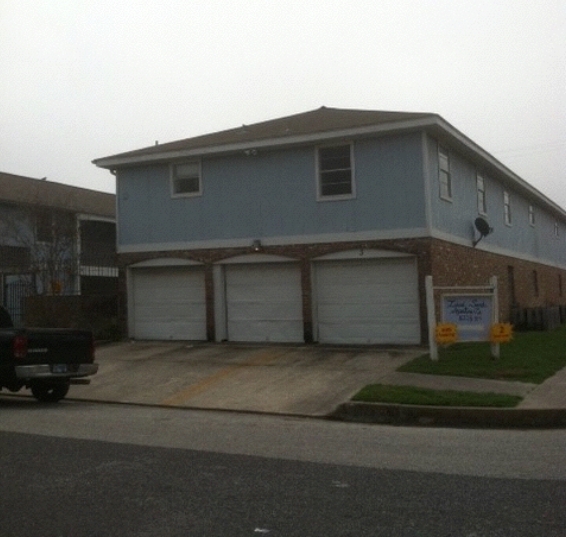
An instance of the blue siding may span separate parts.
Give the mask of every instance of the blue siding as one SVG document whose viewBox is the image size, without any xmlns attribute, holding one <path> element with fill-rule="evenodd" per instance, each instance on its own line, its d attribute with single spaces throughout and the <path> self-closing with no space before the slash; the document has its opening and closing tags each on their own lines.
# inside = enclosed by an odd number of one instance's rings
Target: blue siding
<svg viewBox="0 0 566 537">
<path fill-rule="evenodd" d="M 118 180 L 119 246 L 251 238 L 288 237 L 316 234 L 330 234 L 361 231 L 422 228 L 426 226 L 421 136 L 417 133 L 401 136 L 359 141 L 354 144 L 356 199 L 338 201 L 316 201 L 315 147 L 260 152 L 253 156 L 239 155 L 202 159 L 202 196 L 171 199 L 168 165 L 158 165 L 119 170 Z"/>
<path fill-rule="evenodd" d="M 560 264 L 566 264 L 566 247 L 565 232 L 558 239 L 554 238 L 554 222 L 558 219 L 535 203 L 529 200 L 517 190 L 505 185 L 488 173 L 483 173 L 485 185 L 487 213 L 484 217 L 494 229 L 493 233 L 483 240 L 485 245 Z M 433 228 L 443 233 L 471 242 L 473 235 L 473 222 L 478 217 L 476 175 L 478 169 L 473 163 L 450 150 L 450 156 L 452 183 L 452 202 L 439 198 L 437 141 L 429 138 L 427 144 L 431 190 L 431 201 L 433 221 Z M 504 222 L 504 190 L 510 194 L 512 222 L 510 226 Z M 529 224 L 528 208 L 530 204 L 534 205 L 536 222 L 534 227 Z M 559 224 L 566 233 L 566 224 L 563 219 Z"/>
</svg>

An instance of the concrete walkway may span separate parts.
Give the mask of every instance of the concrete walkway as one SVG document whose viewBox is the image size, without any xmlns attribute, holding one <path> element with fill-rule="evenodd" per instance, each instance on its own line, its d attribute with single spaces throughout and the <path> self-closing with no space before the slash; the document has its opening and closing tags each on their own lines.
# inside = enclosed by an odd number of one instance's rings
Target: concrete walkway
<svg viewBox="0 0 566 537">
<path fill-rule="evenodd" d="M 541 384 L 536 386 L 529 392 L 518 406 L 518 408 L 547 409 L 566 409 L 566 368 L 564 368 Z"/>
</svg>

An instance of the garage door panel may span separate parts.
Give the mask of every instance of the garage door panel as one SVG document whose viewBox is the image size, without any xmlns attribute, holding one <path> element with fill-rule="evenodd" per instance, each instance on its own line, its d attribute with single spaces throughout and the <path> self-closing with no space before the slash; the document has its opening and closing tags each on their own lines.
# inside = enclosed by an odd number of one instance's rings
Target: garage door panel
<svg viewBox="0 0 566 537">
<path fill-rule="evenodd" d="M 298 342 L 303 340 L 302 304 L 300 270 L 296 264 L 270 264 L 231 265 L 226 267 L 226 295 L 228 339 L 232 341 L 249 341 Z"/>
<path fill-rule="evenodd" d="M 381 343 L 414 344 L 420 342 L 420 329 L 416 267 L 413 260 L 403 259 L 372 259 L 374 260 L 322 262 L 316 265 L 317 326 L 319 342 L 354 344 L 377 344 Z"/>
<path fill-rule="evenodd" d="M 230 321 L 239 321 L 268 319 L 270 323 L 282 321 L 297 321 L 297 311 L 296 304 L 292 302 L 267 303 L 257 302 L 240 302 L 239 306 L 233 309 L 230 315 Z"/>
<path fill-rule="evenodd" d="M 327 343 L 356 345 L 379 344 L 402 344 L 411 345 L 418 344 L 419 341 L 413 334 L 419 330 L 419 324 L 411 322 L 406 324 L 381 324 L 377 330 L 373 323 L 348 323 L 348 330 L 346 333 L 344 323 L 329 323 L 319 324 L 319 330 L 318 334 L 320 342 Z"/>
<path fill-rule="evenodd" d="M 283 322 L 279 321 L 259 321 L 251 323 L 248 320 L 239 322 L 237 321 L 231 321 L 231 331 L 238 335 L 236 341 L 248 341 L 252 342 L 257 341 L 284 342 L 290 341 L 290 333 L 293 338 L 291 341 L 297 341 L 302 340 L 303 335 L 298 333 L 296 325 L 296 321 Z M 269 339 L 264 339 L 267 335 Z"/>
<path fill-rule="evenodd" d="M 199 322 L 193 324 L 185 320 L 180 322 L 173 319 L 165 321 L 140 321 L 136 323 L 137 339 L 158 340 L 200 340 L 204 338 L 191 334 L 201 334 L 201 323 Z"/>
<path fill-rule="evenodd" d="M 370 324 L 374 323 L 385 324 L 392 317 L 387 308 L 376 310 L 372 310 L 368 309 L 367 304 L 346 304 L 324 305 L 324 314 L 322 322 L 333 322 L 337 324 L 342 324 L 345 322 L 359 324 L 359 323 Z M 412 311 L 410 309 L 403 312 L 397 309 L 395 313 L 396 322 L 404 316 L 403 313 L 411 315 Z M 344 318 L 347 311 L 347 319 Z"/>
<path fill-rule="evenodd" d="M 133 269 L 132 273 L 133 281 L 133 337 L 139 339 L 206 340 L 206 315 L 204 273 L 201 268 L 185 267 L 164 267 L 156 268 Z"/>
<path fill-rule="evenodd" d="M 289 291 L 295 287 L 294 283 L 282 289 L 276 289 L 254 284 L 253 285 L 254 292 L 257 298 L 261 299 L 261 303 L 272 302 L 284 302 L 288 301 L 295 302 L 289 296 Z M 248 302 L 258 302 L 252 297 L 250 297 L 250 286 L 237 286 L 235 287 L 230 284 L 230 300 L 243 303 Z M 281 286 L 281 282 L 278 282 L 273 285 Z"/>
</svg>

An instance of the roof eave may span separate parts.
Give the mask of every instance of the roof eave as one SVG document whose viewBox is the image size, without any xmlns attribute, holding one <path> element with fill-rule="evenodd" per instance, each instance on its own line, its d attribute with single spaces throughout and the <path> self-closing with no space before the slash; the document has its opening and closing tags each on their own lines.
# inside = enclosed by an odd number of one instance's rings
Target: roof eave
<svg viewBox="0 0 566 537">
<path fill-rule="evenodd" d="M 537 189 L 523 179 L 503 164 L 496 158 L 439 116 L 437 125 L 449 138 L 451 142 L 464 148 L 472 155 L 483 162 L 485 168 L 489 168 L 496 171 L 500 177 L 504 177 L 509 183 L 545 205 L 550 209 L 558 214 L 563 218 L 566 218 L 566 211 L 561 207 Z"/>
<path fill-rule="evenodd" d="M 228 144 L 215 145 L 175 151 L 154 152 L 144 155 L 118 156 L 96 159 L 92 161 L 98 167 L 112 170 L 117 168 L 148 164 L 187 158 L 233 153 L 254 149 L 267 149 L 301 145 L 312 143 L 322 143 L 345 138 L 352 138 L 374 134 L 381 134 L 422 129 L 435 123 L 439 116 L 432 115 L 424 118 L 399 122 L 392 122 L 379 125 L 373 125 L 299 135 L 264 139 Z"/>
<path fill-rule="evenodd" d="M 505 178 L 508 182 L 531 196 L 566 220 L 566 211 L 504 165 L 493 156 L 437 114 L 432 114 L 423 118 L 373 125 L 293 136 L 289 136 L 236 143 L 205 146 L 182 150 L 155 152 L 145 155 L 117 156 L 92 160 L 97 167 L 111 170 L 147 164 L 154 164 L 175 160 L 242 152 L 249 150 L 271 149 L 310 144 L 322 144 L 336 140 L 419 130 L 425 130 L 462 149 L 475 160 L 479 160 L 485 168 L 493 170 L 501 177 Z"/>
</svg>

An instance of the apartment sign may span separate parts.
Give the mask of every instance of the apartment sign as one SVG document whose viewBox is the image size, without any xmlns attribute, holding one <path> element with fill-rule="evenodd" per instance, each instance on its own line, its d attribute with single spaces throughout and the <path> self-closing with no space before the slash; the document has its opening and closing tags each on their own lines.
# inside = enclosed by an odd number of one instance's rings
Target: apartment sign
<svg viewBox="0 0 566 537">
<path fill-rule="evenodd" d="M 491 326 L 493 322 L 493 293 L 488 294 L 443 294 L 441 298 L 441 314 L 443 323 L 451 323 L 457 326 L 458 341 L 489 341 Z"/>
</svg>

